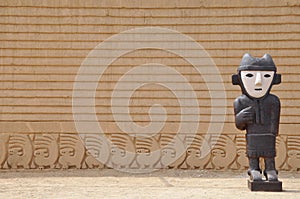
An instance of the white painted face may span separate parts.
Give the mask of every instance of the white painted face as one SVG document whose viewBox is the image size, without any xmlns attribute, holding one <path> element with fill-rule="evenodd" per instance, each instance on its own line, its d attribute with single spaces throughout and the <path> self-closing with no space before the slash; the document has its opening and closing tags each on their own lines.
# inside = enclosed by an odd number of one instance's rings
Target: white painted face
<svg viewBox="0 0 300 199">
<path fill-rule="evenodd" d="M 264 96 L 270 87 L 274 76 L 274 71 L 241 71 L 241 78 L 245 89 L 248 94 L 252 97 L 256 98 L 260 98 Z"/>
</svg>

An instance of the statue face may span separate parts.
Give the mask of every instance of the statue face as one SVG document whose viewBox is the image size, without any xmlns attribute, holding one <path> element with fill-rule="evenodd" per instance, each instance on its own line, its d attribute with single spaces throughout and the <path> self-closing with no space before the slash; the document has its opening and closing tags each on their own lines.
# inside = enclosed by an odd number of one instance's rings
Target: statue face
<svg viewBox="0 0 300 199">
<path fill-rule="evenodd" d="M 264 96 L 266 94 L 272 83 L 274 75 L 274 71 L 241 71 L 241 78 L 245 89 L 248 94 L 252 97 L 256 98 L 260 98 Z"/>
</svg>

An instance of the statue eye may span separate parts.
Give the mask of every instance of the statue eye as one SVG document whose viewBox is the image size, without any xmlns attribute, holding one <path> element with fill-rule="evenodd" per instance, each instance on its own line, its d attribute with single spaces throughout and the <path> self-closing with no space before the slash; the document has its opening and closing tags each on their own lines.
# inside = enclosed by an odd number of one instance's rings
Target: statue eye
<svg viewBox="0 0 300 199">
<path fill-rule="evenodd" d="M 249 73 L 245 75 L 247 76 L 245 77 L 249 77 L 249 78 L 253 77 L 253 74 Z"/>
<path fill-rule="evenodd" d="M 265 74 L 264 77 L 267 78 L 271 77 L 271 75 L 269 74 Z"/>
</svg>

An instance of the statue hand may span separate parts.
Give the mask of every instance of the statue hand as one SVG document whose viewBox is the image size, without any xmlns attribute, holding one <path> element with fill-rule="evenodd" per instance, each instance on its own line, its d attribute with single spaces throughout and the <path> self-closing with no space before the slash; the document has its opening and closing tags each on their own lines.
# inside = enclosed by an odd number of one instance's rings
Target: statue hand
<svg viewBox="0 0 300 199">
<path fill-rule="evenodd" d="M 243 124 L 241 123 L 248 124 L 252 124 L 253 122 L 254 117 L 254 113 L 252 107 L 250 107 L 252 106 L 248 107 L 240 111 L 236 116 L 236 122 L 239 124 Z"/>
</svg>

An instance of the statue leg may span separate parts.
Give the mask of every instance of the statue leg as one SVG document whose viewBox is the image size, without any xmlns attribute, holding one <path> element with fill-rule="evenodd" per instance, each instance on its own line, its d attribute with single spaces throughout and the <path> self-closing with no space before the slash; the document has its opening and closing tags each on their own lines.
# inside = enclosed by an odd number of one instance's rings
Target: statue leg
<svg viewBox="0 0 300 199">
<path fill-rule="evenodd" d="M 264 174 L 267 180 L 272 181 L 278 181 L 278 178 L 277 173 L 278 173 L 275 167 L 275 158 L 267 158 L 263 159 L 265 160 L 265 169 Z"/>
<path fill-rule="evenodd" d="M 251 180 L 256 181 L 262 181 L 261 171 L 259 165 L 259 158 L 248 158 L 249 160 L 249 166 L 248 175 L 249 175 Z"/>
</svg>

